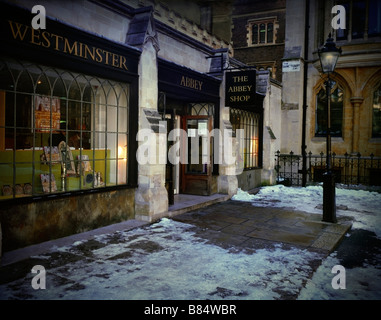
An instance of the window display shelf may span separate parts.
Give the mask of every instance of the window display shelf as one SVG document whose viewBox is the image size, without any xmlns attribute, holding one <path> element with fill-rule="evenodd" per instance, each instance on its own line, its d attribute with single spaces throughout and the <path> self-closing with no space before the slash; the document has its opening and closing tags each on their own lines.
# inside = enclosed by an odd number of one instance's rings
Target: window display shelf
<svg viewBox="0 0 381 320">
<path fill-rule="evenodd" d="M 41 161 L 44 150 L 16 150 L 15 155 L 13 150 L 0 151 L 0 200 L 11 199 L 14 192 L 16 198 L 34 195 L 65 192 L 103 187 L 110 185 L 110 174 L 111 162 L 110 158 L 111 150 L 99 149 L 94 150 L 86 149 L 80 150 L 71 150 L 72 154 L 74 170 L 63 179 L 63 166 L 61 161 Z M 53 177 L 52 182 L 48 182 L 50 173 Z M 41 175 L 45 175 L 46 179 L 42 179 Z M 12 163 L 15 156 L 16 161 Z"/>
</svg>

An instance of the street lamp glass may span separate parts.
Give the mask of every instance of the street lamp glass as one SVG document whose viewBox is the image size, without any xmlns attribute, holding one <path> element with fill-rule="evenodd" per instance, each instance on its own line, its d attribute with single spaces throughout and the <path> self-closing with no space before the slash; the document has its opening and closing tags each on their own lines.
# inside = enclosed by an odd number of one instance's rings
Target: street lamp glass
<svg viewBox="0 0 381 320">
<path fill-rule="evenodd" d="M 323 73 L 332 73 L 335 69 L 338 59 L 340 54 L 339 51 L 324 51 L 326 52 L 321 52 L 319 53 L 320 61 Z"/>
<path fill-rule="evenodd" d="M 333 38 L 332 39 L 331 34 L 329 34 L 328 38 L 325 43 L 323 47 L 318 50 L 318 53 L 323 73 L 325 73 L 329 74 L 333 72 L 334 72 L 338 59 L 342 51 L 341 48 L 337 48 Z"/>
</svg>

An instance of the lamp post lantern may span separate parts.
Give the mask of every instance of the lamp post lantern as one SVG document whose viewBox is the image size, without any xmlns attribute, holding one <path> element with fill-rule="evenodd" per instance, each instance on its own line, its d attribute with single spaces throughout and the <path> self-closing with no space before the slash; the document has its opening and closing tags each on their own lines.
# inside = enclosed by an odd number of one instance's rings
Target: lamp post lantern
<svg viewBox="0 0 381 320">
<path fill-rule="evenodd" d="M 335 178 L 332 171 L 331 158 L 331 98 L 332 82 L 329 75 L 334 72 L 338 59 L 341 53 L 341 48 L 337 48 L 330 33 L 323 47 L 319 48 L 318 53 L 322 70 L 323 73 L 327 74 L 327 81 L 325 81 L 327 101 L 327 111 L 326 148 L 326 171 L 323 176 L 323 221 L 326 222 L 337 223 L 336 214 L 336 206 L 335 183 Z"/>
</svg>

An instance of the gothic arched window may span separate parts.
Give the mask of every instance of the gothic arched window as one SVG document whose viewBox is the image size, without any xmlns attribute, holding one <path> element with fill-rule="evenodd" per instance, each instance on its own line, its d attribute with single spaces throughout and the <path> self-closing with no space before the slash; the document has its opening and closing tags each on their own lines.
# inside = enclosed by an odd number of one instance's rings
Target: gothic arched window
<svg viewBox="0 0 381 320">
<path fill-rule="evenodd" d="M 377 138 L 381 137 L 381 83 L 380 85 L 374 92 L 373 96 L 372 115 L 372 136 L 373 138 Z"/>
<path fill-rule="evenodd" d="M 343 101 L 344 93 L 342 89 L 337 85 L 334 81 L 331 92 L 331 137 L 342 137 L 343 111 Z M 316 109 L 315 136 L 326 136 L 327 132 L 327 93 L 325 88 L 321 88 L 316 97 Z"/>
</svg>

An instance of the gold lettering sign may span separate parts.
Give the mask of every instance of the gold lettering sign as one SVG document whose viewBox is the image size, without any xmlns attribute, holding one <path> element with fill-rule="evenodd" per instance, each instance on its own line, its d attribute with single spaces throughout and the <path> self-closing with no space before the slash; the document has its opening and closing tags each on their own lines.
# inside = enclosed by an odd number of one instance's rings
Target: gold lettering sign
<svg viewBox="0 0 381 320">
<path fill-rule="evenodd" d="M 233 76 L 233 83 L 237 83 L 240 85 L 234 85 L 229 87 L 228 92 L 230 93 L 234 93 L 251 92 L 252 86 L 253 85 L 242 85 L 242 83 L 248 82 L 248 76 Z M 250 99 L 250 95 L 232 95 L 234 96 L 230 96 L 230 102 L 246 102 Z"/>
<path fill-rule="evenodd" d="M 75 56 L 98 63 L 108 65 L 120 69 L 128 71 L 127 62 L 126 58 L 121 55 L 77 41 L 74 41 L 65 37 L 40 29 L 36 30 L 31 27 L 14 21 L 8 20 L 13 39 L 50 49 L 62 52 L 66 54 Z"/>
<path fill-rule="evenodd" d="M 180 85 L 185 87 L 197 90 L 202 91 L 203 81 L 197 80 L 189 77 L 183 76 L 181 78 Z"/>
<path fill-rule="evenodd" d="M 248 72 L 239 72 L 227 73 L 226 85 L 226 103 L 231 106 L 238 105 L 243 105 L 252 103 L 252 98 L 255 93 L 255 71 L 252 75 L 250 71 Z"/>
</svg>

